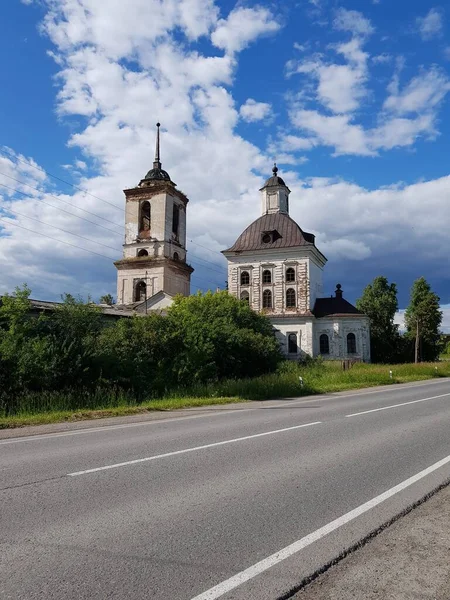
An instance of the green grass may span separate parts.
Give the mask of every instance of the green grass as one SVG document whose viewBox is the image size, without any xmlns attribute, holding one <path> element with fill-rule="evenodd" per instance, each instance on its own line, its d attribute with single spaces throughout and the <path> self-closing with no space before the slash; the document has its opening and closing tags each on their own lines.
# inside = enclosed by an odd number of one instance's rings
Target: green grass
<svg viewBox="0 0 450 600">
<path fill-rule="evenodd" d="M 265 375 L 254 379 L 226 380 L 218 383 L 190 386 L 159 399 L 151 399 L 138 404 L 132 396 L 120 390 L 105 391 L 99 390 L 93 393 L 84 393 L 76 391 L 64 392 L 49 392 L 38 394 L 24 394 L 20 399 L 13 416 L 0 416 L 0 428 L 7 428 L 67 421 L 75 421 L 143 413 L 151 411 L 163 411 L 217 404 L 300 396 L 305 395 L 330 393 L 367 387 L 424 380 L 436 377 L 450 377 L 450 360 L 437 363 L 431 363 L 395 365 L 378 365 L 356 364 L 348 371 L 342 371 L 340 362 L 313 363 L 309 366 L 303 367 L 291 362 L 286 362 L 281 365 L 277 373 Z M 303 377 L 303 388 L 299 382 L 299 376 Z M 390 379 L 390 369 L 394 375 Z"/>
</svg>

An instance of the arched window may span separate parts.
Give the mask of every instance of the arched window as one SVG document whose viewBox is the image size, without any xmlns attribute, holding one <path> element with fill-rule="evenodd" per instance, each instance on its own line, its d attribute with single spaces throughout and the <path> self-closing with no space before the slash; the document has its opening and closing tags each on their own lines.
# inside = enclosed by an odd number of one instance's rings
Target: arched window
<svg viewBox="0 0 450 600">
<path fill-rule="evenodd" d="M 178 236 L 179 224 L 179 218 L 180 210 L 178 205 L 174 203 L 173 208 L 173 214 L 172 231 L 175 236 Z"/>
<path fill-rule="evenodd" d="M 269 290 L 265 290 L 263 293 L 263 308 L 272 308 L 272 292 Z"/>
<path fill-rule="evenodd" d="M 320 337 L 320 355 L 329 354 L 329 338 L 327 334 L 321 334 Z"/>
<path fill-rule="evenodd" d="M 140 257 L 148 256 L 148 251 L 145 249 L 141 249 L 140 251 L 139 249 L 137 256 Z"/>
<path fill-rule="evenodd" d="M 142 302 L 146 300 L 146 296 L 147 288 L 146 283 L 143 281 L 139 281 L 136 286 L 135 291 L 135 301 L 138 302 Z"/>
<path fill-rule="evenodd" d="M 354 354 L 357 352 L 356 345 L 356 338 L 354 333 L 349 333 L 347 336 L 347 353 L 350 354 Z"/>
<path fill-rule="evenodd" d="M 173 257 L 173 259 L 178 261 L 179 259 L 179 254 L 176 252 L 174 252 Z"/>
<path fill-rule="evenodd" d="M 140 224 L 139 231 L 141 232 L 146 231 L 144 232 L 150 231 L 151 227 L 151 209 L 150 204 L 147 200 L 141 204 L 141 211 Z"/>
<path fill-rule="evenodd" d="M 240 298 L 241 300 L 247 302 L 248 304 L 250 300 L 249 293 L 249 292 L 245 290 L 241 292 Z"/>
<path fill-rule="evenodd" d="M 294 289 L 290 288 L 286 291 L 286 308 L 295 308 L 296 306 L 296 294 Z"/>
<path fill-rule="evenodd" d="M 286 269 L 286 282 L 295 282 L 295 272 L 294 268 L 289 267 L 291 268 Z"/>
<path fill-rule="evenodd" d="M 291 354 L 297 354 L 298 350 L 297 335 L 298 334 L 292 333 L 288 335 L 288 353 Z"/>
<path fill-rule="evenodd" d="M 263 273 L 263 283 L 266 284 L 270 284 L 272 281 L 272 275 L 270 270 L 264 270 Z"/>
<path fill-rule="evenodd" d="M 240 281 L 241 279 L 241 285 L 249 285 L 250 281 L 249 271 L 243 271 L 241 274 Z"/>
</svg>

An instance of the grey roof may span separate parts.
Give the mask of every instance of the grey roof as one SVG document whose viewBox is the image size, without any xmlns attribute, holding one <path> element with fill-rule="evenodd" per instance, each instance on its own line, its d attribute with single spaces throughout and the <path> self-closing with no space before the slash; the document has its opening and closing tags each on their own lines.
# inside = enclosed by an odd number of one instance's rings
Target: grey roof
<svg viewBox="0 0 450 600">
<path fill-rule="evenodd" d="M 283 213 L 273 213 L 264 215 L 256 220 L 241 234 L 233 245 L 227 251 L 239 252 L 256 250 L 294 247 L 305 246 L 314 246 L 315 237 L 312 233 L 303 232 L 296 222 L 288 215 Z M 277 231 L 280 236 L 274 236 L 274 241 L 270 243 L 264 243 L 262 240 L 262 233 L 273 231 Z"/>
</svg>

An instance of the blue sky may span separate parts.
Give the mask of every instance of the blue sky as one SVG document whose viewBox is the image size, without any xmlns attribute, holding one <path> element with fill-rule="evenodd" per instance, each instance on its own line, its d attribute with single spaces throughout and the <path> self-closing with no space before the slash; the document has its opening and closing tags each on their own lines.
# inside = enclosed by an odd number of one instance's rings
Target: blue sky
<svg viewBox="0 0 450 600">
<path fill-rule="evenodd" d="M 163 122 L 162 164 L 189 198 L 188 229 L 190 259 L 196 269 L 192 289 L 224 286 L 226 266 L 220 254 L 259 213 L 258 190 L 276 156 L 282 174 L 291 189 L 291 213 L 302 228 L 316 233 L 318 246 L 330 260 L 325 269 L 325 290 L 330 294 L 339 280 L 349 300 L 355 300 L 369 281 L 381 273 L 398 284 L 400 307 L 406 306 L 411 282 L 422 274 L 429 279 L 445 307 L 445 328 L 450 328 L 449 224 L 450 216 L 449 190 L 450 122 L 448 115 L 450 80 L 449 9 L 443 4 L 426 1 L 366 1 L 304 0 L 285 3 L 200 0 L 139 0 L 100 2 L 93 0 L 20 0 L 0 4 L 2 93 L 0 97 L 0 293 L 27 280 L 36 298 L 56 299 L 65 291 L 98 297 L 105 292 L 115 293 L 115 269 L 111 261 L 120 256 L 123 233 L 123 189 L 137 184 L 152 163 L 155 121 Z"/>
</svg>

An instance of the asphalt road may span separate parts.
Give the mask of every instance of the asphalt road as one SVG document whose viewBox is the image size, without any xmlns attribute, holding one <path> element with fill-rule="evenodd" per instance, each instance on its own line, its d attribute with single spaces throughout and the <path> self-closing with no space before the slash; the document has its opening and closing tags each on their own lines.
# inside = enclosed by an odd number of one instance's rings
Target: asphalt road
<svg viewBox="0 0 450 600">
<path fill-rule="evenodd" d="M 81 599 L 260 600 L 280 598 L 318 568 L 450 477 L 450 379 L 304 399 L 277 401 L 203 412 L 192 417 L 143 422 L 117 428 L 103 428 L 0 440 L 0 599 Z"/>
</svg>

